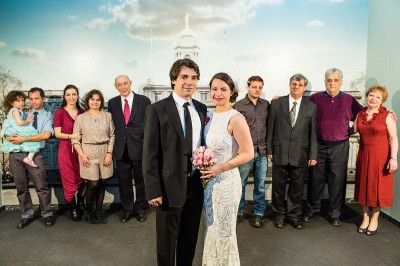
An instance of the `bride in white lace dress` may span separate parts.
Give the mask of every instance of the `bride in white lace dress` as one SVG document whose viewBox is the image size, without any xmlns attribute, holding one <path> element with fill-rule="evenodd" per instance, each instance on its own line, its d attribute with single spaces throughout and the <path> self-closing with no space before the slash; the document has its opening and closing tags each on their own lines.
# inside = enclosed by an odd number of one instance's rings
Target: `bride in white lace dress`
<svg viewBox="0 0 400 266">
<path fill-rule="evenodd" d="M 236 218 L 242 190 L 239 171 L 237 167 L 249 161 L 253 158 L 254 154 L 252 141 L 249 129 L 245 119 L 240 113 L 232 108 L 230 103 L 235 101 L 237 96 L 232 79 L 225 73 L 217 73 L 210 81 L 211 98 L 216 106 L 216 110 L 206 127 L 206 143 L 207 147 L 212 149 L 216 155 L 217 163 L 208 171 L 202 171 L 203 177 L 208 183 L 204 193 L 204 202 L 206 217 L 206 231 L 202 265 L 240 265 L 236 234 Z"/>
</svg>

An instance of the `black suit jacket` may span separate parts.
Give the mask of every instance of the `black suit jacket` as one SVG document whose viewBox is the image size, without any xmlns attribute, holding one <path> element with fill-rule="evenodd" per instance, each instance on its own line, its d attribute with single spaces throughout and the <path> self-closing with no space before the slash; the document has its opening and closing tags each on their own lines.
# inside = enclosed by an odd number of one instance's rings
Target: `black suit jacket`
<svg viewBox="0 0 400 266">
<path fill-rule="evenodd" d="M 123 113 L 123 108 L 121 100 L 121 96 L 117 96 L 109 100 L 108 105 L 108 110 L 112 116 L 115 128 L 115 138 L 114 153 L 117 160 L 121 160 L 125 149 L 125 142 L 127 145 L 129 158 L 133 161 L 141 161 L 142 157 L 144 133 L 144 119 L 146 107 L 151 104 L 150 100 L 145 96 L 134 93 L 134 97 L 131 110 L 130 118 L 126 126 Z"/>
<path fill-rule="evenodd" d="M 146 109 L 145 120 L 145 132 L 143 156 L 143 174 L 145 183 L 146 195 L 148 200 L 154 199 L 163 196 L 163 205 L 167 203 L 169 207 L 182 207 L 186 199 L 188 172 L 187 174 L 187 158 L 193 156 L 187 153 L 186 144 L 182 126 L 176 104 L 171 94 L 170 96 L 151 105 Z M 192 100 L 199 115 L 202 126 L 201 135 L 202 143 L 204 143 L 204 118 L 208 109 L 205 105 L 195 100 Z M 201 186 L 200 179 L 198 184 Z"/>
<path fill-rule="evenodd" d="M 291 125 L 289 111 L 289 96 L 284 96 L 271 102 L 268 118 L 267 145 L 267 155 L 273 155 L 273 163 L 279 165 L 289 165 L 296 167 L 306 167 L 308 164 L 308 160 L 317 160 L 317 150 L 318 146 L 317 139 L 317 128 L 316 105 L 303 97 L 301 103 L 297 119 L 293 129 Z"/>
</svg>

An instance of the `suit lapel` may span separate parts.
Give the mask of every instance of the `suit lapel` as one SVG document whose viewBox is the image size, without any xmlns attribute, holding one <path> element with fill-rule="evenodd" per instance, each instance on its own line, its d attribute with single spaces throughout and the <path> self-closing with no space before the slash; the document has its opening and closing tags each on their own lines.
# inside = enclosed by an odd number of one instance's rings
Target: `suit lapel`
<svg viewBox="0 0 400 266">
<path fill-rule="evenodd" d="M 290 126 L 291 124 L 289 112 L 289 98 L 288 96 L 284 96 L 283 98 L 282 96 L 281 106 L 283 113 L 286 119 Z"/>
<path fill-rule="evenodd" d="M 294 127 L 297 126 L 298 122 L 302 120 L 304 116 L 304 114 L 306 111 L 307 106 L 307 102 L 306 102 L 303 97 L 302 99 L 299 110 L 298 109 L 298 114 Z"/>
<path fill-rule="evenodd" d="M 124 107 L 122 103 L 122 98 L 124 98 L 120 95 L 118 99 L 117 106 L 120 111 L 116 111 L 120 113 L 120 115 L 118 117 L 123 124 L 125 124 L 124 115 L 123 111 Z"/>
<path fill-rule="evenodd" d="M 166 112 L 166 114 L 170 117 L 170 121 L 171 119 L 173 125 L 182 141 L 182 142 L 186 143 L 185 140 L 182 126 L 180 118 L 175 101 L 174 100 L 172 94 L 167 98 L 165 106 Z"/>
<path fill-rule="evenodd" d="M 130 117 L 128 123 L 128 124 L 132 121 L 133 121 L 134 118 L 138 111 L 140 106 L 140 102 L 137 96 L 136 97 L 134 93 L 134 98 L 132 104 L 130 115 Z"/>
</svg>

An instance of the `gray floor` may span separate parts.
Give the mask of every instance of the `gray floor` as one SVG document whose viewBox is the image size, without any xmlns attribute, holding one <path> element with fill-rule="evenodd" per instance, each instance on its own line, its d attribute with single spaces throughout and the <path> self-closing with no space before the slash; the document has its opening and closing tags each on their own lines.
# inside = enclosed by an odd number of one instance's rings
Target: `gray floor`
<svg viewBox="0 0 400 266">
<path fill-rule="evenodd" d="M 156 265 L 155 214 L 153 210 L 149 212 L 149 219 L 144 223 L 140 223 L 134 219 L 125 224 L 121 224 L 118 219 L 120 210 L 107 210 L 109 223 L 105 225 L 92 225 L 85 222 L 76 223 L 69 220 L 69 212 L 57 211 L 57 222 L 52 228 L 45 228 L 41 218 L 37 218 L 32 224 L 20 231 L 15 228 L 20 219 L 19 211 L 4 211 L 0 213 L 0 265 Z M 338 228 L 333 228 L 323 216 L 312 223 L 307 223 L 305 229 L 298 231 L 289 226 L 283 229 L 277 229 L 272 225 L 270 205 L 266 214 L 266 223 L 263 228 L 257 229 L 250 226 L 251 218 L 251 205 L 246 206 L 245 220 L 238 225 L 237 232 L 240 256 L 242 265 L 400 265 L 400 229 L 381 217 L 378 232 L 375 237 L 358 234 L 355 228 L 361 221 L 360 208 L 357 204 L 347 204 L 343 214 L 344 224 Z M 204 228 L 202 222 L 194 265 L 201 265 Z"/>
</svg>

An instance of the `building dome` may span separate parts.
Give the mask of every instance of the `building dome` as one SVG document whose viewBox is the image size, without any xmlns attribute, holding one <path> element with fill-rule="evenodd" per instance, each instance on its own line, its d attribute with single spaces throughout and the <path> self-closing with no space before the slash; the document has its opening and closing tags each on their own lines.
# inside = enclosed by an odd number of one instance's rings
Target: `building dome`
<svg viewBox="0 0 400 266">
<path fill-rule="evenodd" d="M 188 58 L 196 62 L 197 62 L 199 50 L 200 49 L 197 42 L 196 38 L 195 38 L 192 30 L 190 29 L 189 24 L 189 18 L 190 14 L 186 12 L 185 21 L 185 26 L 174 46 L 175 54 L 176 59 L 179 59 Z"/>
</svg>

